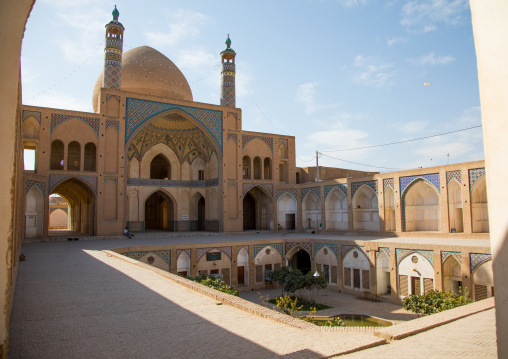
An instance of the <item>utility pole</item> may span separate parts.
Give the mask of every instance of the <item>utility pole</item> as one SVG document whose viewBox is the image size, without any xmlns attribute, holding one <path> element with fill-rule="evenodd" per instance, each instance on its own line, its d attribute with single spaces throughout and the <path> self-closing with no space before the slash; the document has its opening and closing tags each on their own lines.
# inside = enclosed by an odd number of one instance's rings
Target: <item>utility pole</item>
<svg viewBox="0 0 508 359">
<path fill-rule="evenodd" d="M 447 154 L 447 166 L 449 163 L 449 158 L 450 154 L 448 152 Z"/>
<path fill-rule="evenodd" d="M 316 169 L 317 173 L 316 182 L 319 182 L 319 166 L 318 157 L 319 153 L 320 152 L 316 151 Z"/>
</svg>

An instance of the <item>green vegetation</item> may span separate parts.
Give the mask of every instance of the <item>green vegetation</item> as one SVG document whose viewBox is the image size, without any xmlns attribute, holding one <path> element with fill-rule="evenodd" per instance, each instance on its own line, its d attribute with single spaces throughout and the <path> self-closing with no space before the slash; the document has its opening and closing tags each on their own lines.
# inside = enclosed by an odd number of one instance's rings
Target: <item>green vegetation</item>
<svg viewBox="0 0 508 359">
<path fill-rule="evenodd" d="M 407 297 L 403 299 L 403 305 L 404 309 L 414 312 L 419 316 L 424 316 L 440 312 L 467 304 L 472 302 L 466 287 L 462 294 L 454 293 L 450 291 L 445 291 L 431 290 L 421 295 L 415 294 Z"/>
<path fill-rule="evenodd" d="M 210 276 L 200 275 L 195 278 L 191 277 L 184 277 L 186 278 L 206 286 L 224 293 L 233 295 L 235 296 L 239 296 L 239 293 L 234 286 L 231 286 L 225 283 L 222 279 L 218 277 L 214 277 Z"/>
<path fill-rule="evenodd" d="M 303 311 L 311 311 L 314 307 L 317 311 L 332 308 L 330 307 L 319 303 L 311 302 L 310 302 L 306 300 L 292 296 L 285 295 L 277 298 L 268 300 L 269 303 L 278 305 L 278 302 L 282 300 L 282 299 L 286 297 L 291 299 L 295 301 L 295 303 L 298 303 L 299 307 L 300 308 L 296 310 Z"/>
</svg>

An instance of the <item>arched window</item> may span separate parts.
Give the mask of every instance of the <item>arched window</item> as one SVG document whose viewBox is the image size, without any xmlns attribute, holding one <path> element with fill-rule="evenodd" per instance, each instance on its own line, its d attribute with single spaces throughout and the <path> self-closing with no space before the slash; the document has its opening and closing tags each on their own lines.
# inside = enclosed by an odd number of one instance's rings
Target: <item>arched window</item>
<svg viewBox="0 0 508 359">
<path fill-rule="evenodd" d="M 152 159 L 150 166 L 150 179 L 171 179 L 171 167 L 169 161 L 163 154 L 159 154 Z"/>
<path fill-rule="evenodd" d="M 265 158 L 264 161 L 264 179 L 271 179 L 271 159 L 269 158 Z"/>
<path fill-rule="evenodd" d="M 261 179 L 261 161 L 260 157 L 255 157 L 253 163 L 254 161 L 254 179 Z"/>
<path fill-rule="evenodd" d="M 243 179 L 250 179 L 250 168 L 251 166 L 250 161 L 250 157 L 248 156 L 244 156 L 242 162 L 243 175 Z"/>
<path fill-rule="evenodd" d="M 63 143 L 59 140 L 56 140 L 51 143 L 51 152 L 50 169 L 53 170 L 63 170 L 64 166 L 64 147 Z"/>
<path fill-rule="evenodd" d="M 68 145 L 67 162 L 67 169 L 70 170 L 75 171 L 79 171 L 80 169 L 80 160 L 81 156 L 80 151 L 80 145 L 77 141 L 73 141 Z"/>
<path fill-rule="evenodd" d="M 96 171 L 96 148 L 95 144 L 90 142 L 85 145 L 84 164 L 84 170 L 87 171 Z"/>
</svg>

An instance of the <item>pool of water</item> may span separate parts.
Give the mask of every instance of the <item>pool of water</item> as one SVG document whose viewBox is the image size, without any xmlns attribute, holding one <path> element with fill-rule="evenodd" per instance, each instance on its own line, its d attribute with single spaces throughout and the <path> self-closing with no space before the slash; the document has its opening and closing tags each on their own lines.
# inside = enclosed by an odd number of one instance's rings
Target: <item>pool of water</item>
<svg viewBox="0 0 508 359">
<path fill-rule="evenodd" d="M 373 327 L 386 327 L 391 326 L 394 324 L 391 322 L 380 318 L 363 315 L 349 314 L 342 314 L 337 316 L 344 321 L 346 326 L 350 326 Z M 312 320 L 317 321 L 328 321 L 334 317 L 316 317 Z"/>
</svg>

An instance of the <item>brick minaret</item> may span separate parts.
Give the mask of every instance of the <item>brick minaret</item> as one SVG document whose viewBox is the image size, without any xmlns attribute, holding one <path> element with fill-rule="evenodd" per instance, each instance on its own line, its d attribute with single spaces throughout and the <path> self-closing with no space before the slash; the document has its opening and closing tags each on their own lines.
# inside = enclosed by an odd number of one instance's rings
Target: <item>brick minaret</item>
<svg viewBox="0 0 508 359">
<path fill-rule="evenodd" d="M 118 21 L 119 13 L 115 4 L 115 8 L 112 13 L 113 17 L 112 21 L 106 25 L 105 50 L 104 73 L 102 87 L 120 89 L 121 83 L 121 72 L 122 60 L 124 26 Z"/>
<path fill-rule="evenodd" d="M 222 63 L 221 74 L 221 93 L 220 104 L 221 106 L 236 107 L 235 80 L 236 73 L 235 70 L 235 59 L 236 53 L 231 47 L 231 41 L 228 34 L 226 42 L 227 48 L 221 52 Z"/>
</svg>

